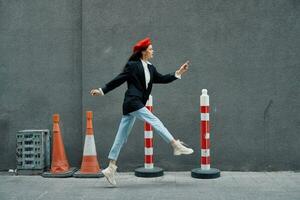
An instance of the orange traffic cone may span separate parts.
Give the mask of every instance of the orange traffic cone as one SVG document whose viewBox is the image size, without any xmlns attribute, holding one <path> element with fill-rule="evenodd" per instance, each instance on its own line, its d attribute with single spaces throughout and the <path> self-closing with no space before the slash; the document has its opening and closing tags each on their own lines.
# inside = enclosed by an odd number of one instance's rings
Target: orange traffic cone
<svg viewBox="0 0 300 200">
<path fill-rule="evenodd" d="M 59 125 L 59 114 L 54 114 L 53 117 L 53 136 L 52 155 L 52 159 L 51 168 L 50 172 L 46 172 L 41 175 L 44 177 L 69 177 L 73 175 L 76 169 L 74 168 L 70 168 L 65 152 L 64 146 L 63 142 Z"/>
<path fill-rule="evenodd" d="M 76 172 L 73 177 L 82 178 L 94 178 L 103 177 L 103 175 L 99 166 L 97 158 L 96 148 L 95 144 L 93 127 L 92 123 L 93 113 L 92 111 L 87 111 L 86 114 L 87 121 L 86 126 L 86 134 L 84 147 L 83 156 L 81 167 L 80 171 Z"/>
</svg>

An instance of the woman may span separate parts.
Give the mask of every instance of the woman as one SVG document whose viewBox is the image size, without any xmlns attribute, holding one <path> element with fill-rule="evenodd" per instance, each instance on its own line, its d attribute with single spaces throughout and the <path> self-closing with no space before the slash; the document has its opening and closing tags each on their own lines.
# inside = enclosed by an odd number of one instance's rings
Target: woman
<svg viewBox="0 0 300 200">
<path fill-rule="evenodd" d="M 179 140 L 175 140 L 171 134 L 157 117 L 152 114 L 145 106 L 152 89 L 152 83 L 169 83 L 177 79 L 180 79 L 182 74 L 183 74 L 188 70 L 189 62 L 184 63 L 175 73 L 164 75 L 159 74 L 156 69 L 148 60 L 153 58 L 153 50 L 150 38 L 145 38 L 134 45 L 132 55 L 121 73 L 111 81 L 107 83 L 104 87 L 90 90 L 90 94 L 93 96 L 102 96 L 124 83 L 127 82 L 128 89 L 125 94 L 123 105 L 123 114 L 115 140 L 108 157 L 110 161 L 108 167 L 102 171 L 102 172 L 110 184 L 116 185 L 115 174 L 117 168 L 116 163 L 118 156 L 123 145 L 127 140 L 128 136 L 130 133 L 136 118 L 147 122 L 152 125 L 156 131 L 166 142 L 171 144 L 174 149 L 174 155 L 189 154 L 193 153 L 193 150 L 184 146 L 184 143 Z"/>
</svg>

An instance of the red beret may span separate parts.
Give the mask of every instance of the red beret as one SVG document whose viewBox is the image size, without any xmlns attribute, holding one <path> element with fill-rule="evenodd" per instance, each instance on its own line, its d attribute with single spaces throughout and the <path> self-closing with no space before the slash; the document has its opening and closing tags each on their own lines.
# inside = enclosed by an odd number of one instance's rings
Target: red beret
<svg viewBox="0 0 300 200">
<path fill-rule="evenodd" d="M 144 39 L 139 41 L 134 45 L 133 50 L 134 53 L 139 51 L 144 48 L 147 48 L 150 44 L 151 46 L 151 41 L 149 37 L 148 37 Z"/>
</svg>

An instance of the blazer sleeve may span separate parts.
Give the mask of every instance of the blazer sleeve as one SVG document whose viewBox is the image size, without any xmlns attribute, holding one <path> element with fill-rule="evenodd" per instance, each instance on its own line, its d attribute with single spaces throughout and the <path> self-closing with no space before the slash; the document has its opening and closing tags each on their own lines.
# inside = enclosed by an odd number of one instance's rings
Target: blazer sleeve
<svg viewBox="0 0 300 200">
<path fill-rule="evenodd" d="M 122 84 L 127 81 L 131 74 L 132 69 L 131 65 L 130 65 L 127 63 L 123 71 L 112 80 L 106 84 L 105 85 L 105 86 L 101 88 L 104 94 L 105 94 L 118 87 Z"/>
<path fill-rule="evenodd" d="M 153 83 L 169 83 L 177 79 L 175 76 L 175 72 L 173 73 L 168 74 L 164 75 L 163 75 L 158 72 L 157 71 L 155 67 L 152 68 L 154 68 L 153 77 Z"/>
</svg>

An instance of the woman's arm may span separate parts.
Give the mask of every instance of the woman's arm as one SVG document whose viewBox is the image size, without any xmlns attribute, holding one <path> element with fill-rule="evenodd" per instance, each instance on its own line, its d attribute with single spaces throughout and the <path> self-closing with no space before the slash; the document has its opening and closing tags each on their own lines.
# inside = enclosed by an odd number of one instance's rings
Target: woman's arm
<svg viewBox="0 0 300 200">
<path fill-rule="evenodd" d="M 181 79 L 181 75 L 185 73 L 188 69 L 189 61 L 188 61 L 185 63 L 174 73 L 163 75 L 158 72 L 157 71 L 155 67 L 154 66 L 154 70 L 153 83 L 169 83 L 177 79 Z"/>
<path fill-rule="evenodd" d="M 132 66 L 127 63 L 123 71 L 112 80 L 106 84 L 105 85 L 104 87 L 97 89 L 93 89 L 90 91 L 91 95 L 96 96 L 104 95 L 105 94 L 116 88 L 122 84 L 126 81 L 127 81 L 131 74 Z"/>
<path fill-rule="evenodd" d="M 169 74 L 163 75 L 158 72 L 157 71 L 155 67 L 154 68 L 153 79 L 153 83 L 169 83 L 177 79 L 175 76 L 175 73 L 171 73 Z"/>
</svg>

